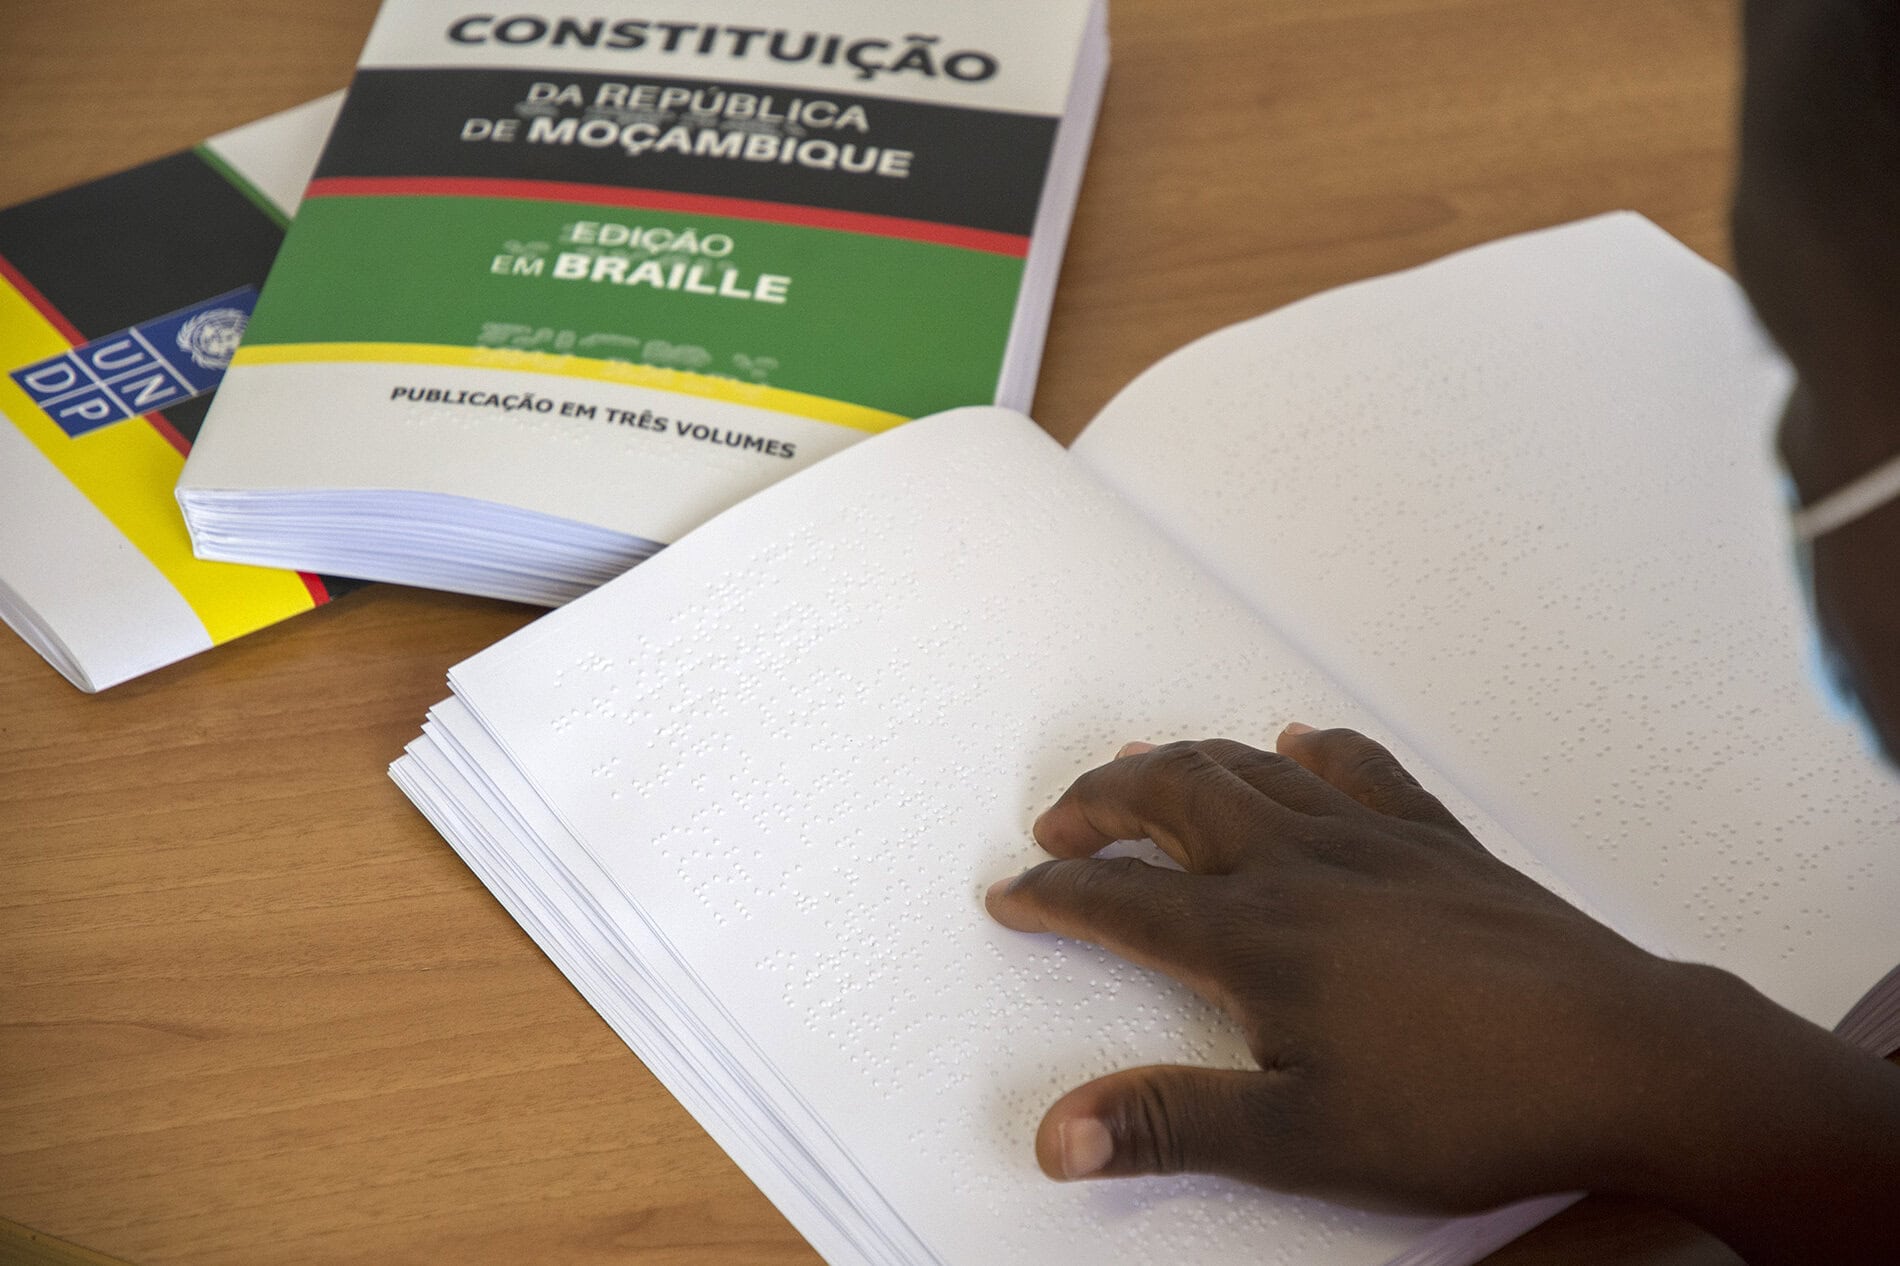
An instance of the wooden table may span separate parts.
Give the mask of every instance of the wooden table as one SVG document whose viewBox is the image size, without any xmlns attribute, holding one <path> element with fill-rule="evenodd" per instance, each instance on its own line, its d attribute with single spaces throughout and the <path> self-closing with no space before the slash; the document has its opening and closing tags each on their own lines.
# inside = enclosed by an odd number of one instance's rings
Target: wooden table
<svg viewBox="0 0 1900 1266">
<path fill-rule="evenodd" d="M 385 778 L 384 769 L 443 690 L 445 668 L 534 616 L 498 603 L 382 586 L 94 698 L 78 694 L 15 638 L 0 633 L 0 1210 L 0 1260 L 24 1252 L 21 1225 L 130 1262 L 781 1263 L 813 1261 L 813 1253 L 586 1006 Z M 1625 206 L 1643 211 L 1699 251 L 1723 262 L 1735 83 L 1734 0 L 1116 0 L 1112 74 L 1048 342 L 1037 415 L 1065 440 L 1140 367 L 1196 335 L 1337 283 L 1402 267 L 1499 235 Z M 0 28 L 0 206 L 112 171 L 345 84 L 376 0 L 153 0 L 141 3 L 7 4 Z M 1500 1262 L 1731 1260 L 1630 1209 L 1586 1207 L 1495 1258 Z"/>
</svg>

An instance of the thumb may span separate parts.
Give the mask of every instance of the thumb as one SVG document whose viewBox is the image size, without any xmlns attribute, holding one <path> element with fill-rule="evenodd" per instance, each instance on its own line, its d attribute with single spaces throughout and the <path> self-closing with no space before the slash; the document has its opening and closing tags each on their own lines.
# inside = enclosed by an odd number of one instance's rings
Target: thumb
<svg viewBox="0 0 1900 1266">
<path fill-rule="evenodd" d="M 1171 1066 L 1151 1066 L 1118 1072 L 1071 1090 L 1052 1106 L 1038 1128 L 1035 1147 L 1039 1165 L 1050 1178 L 1062 1180 L 1203 1171 L 1261 1184 L 1278 1185 L 1299 1172 L 1299 1150 L 1286 1147 L 1291 1134 L 1284 1082 L 1290 1074 Z"/>
</svg>

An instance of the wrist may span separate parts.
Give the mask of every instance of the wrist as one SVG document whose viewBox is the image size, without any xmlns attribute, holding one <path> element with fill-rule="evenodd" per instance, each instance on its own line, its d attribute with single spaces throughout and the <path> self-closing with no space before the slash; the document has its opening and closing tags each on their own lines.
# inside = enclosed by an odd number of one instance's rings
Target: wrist
<svg viewBox="0 0 1900 1266">
<path fill-rule="evenodd" d="M 1656 1053 L 1679 1065 L 1672 1096 L 1652 1097 L 1627 1158 L 1629 1181 L 1616 1189 L 1661 1203 L 1723 1239 L 1754 1266 L 1793 1261 L 1884 1262 L 1900 1238 L 1900 1208 L 1893 1195 L 1900 1172 L 1900 1071 L 1775 1005 L 1738 978 L 1711 968 L 1667 963 L 1680 993 L 1682 1026 Z"/>
</svg>

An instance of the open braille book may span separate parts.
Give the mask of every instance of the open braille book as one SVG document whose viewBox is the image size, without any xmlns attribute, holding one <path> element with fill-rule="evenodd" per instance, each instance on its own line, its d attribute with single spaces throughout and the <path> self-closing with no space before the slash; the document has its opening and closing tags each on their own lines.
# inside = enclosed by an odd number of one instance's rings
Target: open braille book
<svg viewBox="0 0 1900 1266">
<path fill-rule="evenodd" d="M 341 115 L 177 491 L 198 556 L 387 580 L 554 605 L 605 581 L 737 500 L 876 432 L 961 404 L 1026 405 L 1033 394 L 1053 293 L 1107 68 L 1106 14 L 1101 0 L 828 0 L 789 8 L 776 0 L 716 0 L 691 6 L 693 21 L 630 17 L 621 6 L 581 6 L 556 16 L 481 14 L 459 0 L 387 0 L 371 33 Z"/>
<path fill-rule="evenodd" d="M 1201 1177 L 1052 1185 L 1032 1162 L 1033 1127 L 1060 1092 L 1096 1074 L 1157 1061 L 1247 1066 L 1245 1043 L 1223 1016 L 1171 981 L 1077 942 L 1007 932 L 983 914 L 984 887 L 1038 859 L 1028 825 L 1067 783 L 1124 742 L 1226 735 L 1264 745 L 1289 718 L 1376 734 L 1497 853 L 1654 949 L 1733 968 L 1777 1000 L 1878 1050 L 1900 1041 L 1895 989 L 1875 985 L 1900 959 L 1900 784 L 1813 691 L 1767 430 L 1789 380 L 1729 279 L 1641 218 L 1625 213 L 1501 241 L 1411 271 L 1326 293 L 1195 342 L 1137 378 L 1066 453 L 1022 415 L 987 407 L 924 420 L 841 453 L 723 514 L 646 564 L 465 662 L 393 776 L 578 989 L 831 1262 L 1445 1264 L 1471 1261 L 1564 1203 L 1560 1195 L 1452 1223 L 1374 1216 Z"/>
</svg>

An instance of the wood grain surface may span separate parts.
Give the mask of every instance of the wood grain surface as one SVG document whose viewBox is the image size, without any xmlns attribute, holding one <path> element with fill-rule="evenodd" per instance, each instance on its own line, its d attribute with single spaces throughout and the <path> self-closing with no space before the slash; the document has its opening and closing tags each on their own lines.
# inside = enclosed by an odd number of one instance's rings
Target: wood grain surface
<svg viewBox="0 0 1900 1266">
<path fill-rule="evenodd" d="M 454 663 L 531 619 L 527 608 L 381 586 L 93 698 L 80 695 L 11 635 L 0 635 L 0 1226 L 0 1259 L 33 1260 L 19 1227 L 133 1263 L 800 1263 L 815 1255 L 567 985 L 384 776 Z M 1732 0 L 1116 0 L 1113 69 L 1055 310 L 1036 411 L 1066 441 L 1135 371 L 1188 339 L 1307 294 L 1508 233 L 1622 207 L 1640 209 L 1709 258 L 1724 262 L 1737 35 Z M 346 84 L 375 0 L 147 0 L 141 3 L 0 1 L 0 206 L 116 170 Z M 1679 1226 L 1624 1205 L 1589 1202 L 1493 1259 L 1500 1263 L 1733 1261 Z"/>
</svg>

